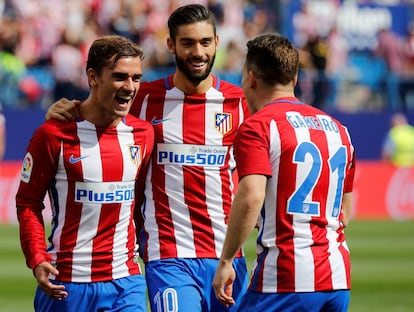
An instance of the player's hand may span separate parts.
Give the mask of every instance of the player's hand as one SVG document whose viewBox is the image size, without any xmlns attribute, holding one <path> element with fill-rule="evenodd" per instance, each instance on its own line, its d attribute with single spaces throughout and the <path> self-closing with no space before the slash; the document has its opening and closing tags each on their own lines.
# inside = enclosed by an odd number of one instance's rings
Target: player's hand
<svg viewBox="0 0 414 312">
<path fill-rule="evenodd" d="M 47 111 L 45 116 L 46 120 L 52 119 L 56 119 L 62 121 L 70 121 L 75 119 L 80 116 L 79 115 L 79 106 L 81 102 L 81 101 L 77 100 L 73 100 L 71 101 L 65 98 L 62 98 L 50 106 Z"/>
<path fill-rule="evenodd" d="M 35 277 L 41 290 L 47 294 L 50 297 L 57 300 L 61 300 L 67 297 L 68 293 L 65 290 L 65 285 L 56 285 L 52 283 L 49 279 L 50 274 L 57 276 L 59 273 L 49 262 L 43 262 L 35 267 L 34 272 Z"/>
<path fill-rule="evenodd" d="M 220 261 L 219 265 L 216 271 L 214 279 L 212 284 L 216 297 L 223 305 L 227 307 L 231 306 L 235 304 L 233 297 L 232 298 L 233 285 L 236 275 L 232 265 L 232 261 L 224 262 Z"/>
</svg>

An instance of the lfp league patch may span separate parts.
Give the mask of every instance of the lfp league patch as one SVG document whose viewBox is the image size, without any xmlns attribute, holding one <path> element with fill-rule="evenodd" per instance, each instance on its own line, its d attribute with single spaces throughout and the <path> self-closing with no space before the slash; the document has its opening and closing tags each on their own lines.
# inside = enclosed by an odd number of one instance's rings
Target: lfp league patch
<svg viewBox="0 0 414 312">
<path fill-rule="evenodd" d="M 30 152 L 28 152 L 25 156 L 23 161 L 21 173 L 21 181 L 28 183 L 30 180 L 31 175 L 33 167 L 33 158 Z"/>
</svg>

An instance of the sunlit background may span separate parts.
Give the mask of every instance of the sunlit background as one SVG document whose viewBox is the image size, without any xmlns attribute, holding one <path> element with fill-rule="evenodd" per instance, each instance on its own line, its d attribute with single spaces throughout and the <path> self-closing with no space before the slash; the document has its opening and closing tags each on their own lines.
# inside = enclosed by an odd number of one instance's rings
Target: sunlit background
<svg viewBox="0 0 414 312">
<path fill-rule="evenodd" d="M 181 4 L 196 3 L 207 5 L 214 12 L 220 41 L 213 73 L 237 85 L 240 84 L 246 41 L 261 33 L 278 32 L 292 40 L 300 51 L 301 67 L 296 93 L 301 100 L 329 112 L 348 127 L 356 148 L 357 166 L 354 190 L 354 207 L 353 220 L 347 230 L 353 263 L 353 292 L 350 311 L 414 311 L 414 191 L 414 170 L 410 168 L 397 168 L 380 159 L 384 138 L 390 126 L 391 115 L 396 112 L 403 112 L 410 122 L 414 124 L 414 1 L 384 0 L 380 1 L 312 0 L 307 1 L 271 0 L 209 0 L 202 1 L 155 0 L 0 0 L 0 101 L 5 119 L 6 144 L 4 157 L 0 165 L 0 311 L 30 311 L 35 283 L 30 271 L 25 267 L 18 240 L 14 197 L 19 180 L 20 163 L 31 134 L 44 120 L 46 110 L 54 102 L 63 97 L 83 100 L 88 93 L 84 66 L 89 46 L 94 39 L 103 34 L 116 33 L 126 36 L 140 44 L 146 53 L 143 81 L 157 79 L 174 72 L 175 60 L 168 52 L 166 45 L 168 15 Z M 249 262 L 254 258 L 253 237 L 246 246 Z"/>
</svg>

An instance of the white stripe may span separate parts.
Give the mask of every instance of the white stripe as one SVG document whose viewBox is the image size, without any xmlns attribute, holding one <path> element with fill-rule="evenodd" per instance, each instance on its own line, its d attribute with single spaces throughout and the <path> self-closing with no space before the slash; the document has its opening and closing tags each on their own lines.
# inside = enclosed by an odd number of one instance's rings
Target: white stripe
<svg viewBox="0 0 414 312">
<path fill-rule="evenodd" d="M 165 182 L 166 192 L 170 200 L 169 204 L 177 245 L 177 257 L 196 257 L 193 232 L 187 230 L 192 228 L 190 215 L 187 206 L 182 205 L 179 203 L 185 203 L 184 193 L 183 168 L 184 167 L 171 165 L 172 166 L 164 166 L 165 176 Z M 184 95 L 177 92 L 176 87 L 171 90 L 167 91 L 166 98 L 171 99 L 166 106 L 165 104 L 163 115 L 165 119 L 167 115 L 168 118 L 176 122 L 166 122 L 163 124 L 164 138 L 174 138 L 174 142 L 165 141 L 164 143 L 183 143 L 182 139 L 183 135 L 183 124 L 175 121 L 182 120 L 183 112 L 183 103 Z M 179 242 L 185 242 L 186 246 L 182 246 Z M 167 93 L 178 93 L 174 96 Z M 177 205 L 171 200 L 176 200 L 178 204 Z M 194 251 L 189 254 L 188 250 Z M 174 101 L 173 99 L 178 99 Z"/>
</svg>

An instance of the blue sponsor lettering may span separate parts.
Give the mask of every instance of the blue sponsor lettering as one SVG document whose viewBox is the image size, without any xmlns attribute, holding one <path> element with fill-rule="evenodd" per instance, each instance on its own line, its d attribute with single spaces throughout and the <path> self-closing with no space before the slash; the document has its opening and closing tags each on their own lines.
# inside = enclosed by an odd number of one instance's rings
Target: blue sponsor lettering
<svg viewBox="0 0 414 312">
<path fill-rule="evenodd" d="M 176 153 L 172 151 L 159 151 L 157 156 L 157 160 L 158 164 L 179 164 L 183 165 L 216 166 L 220 166 L 224 165 L 225 159 L 225 155 L 221 154 L 200 153 L 192 154 L 184 154 Z"/>
<path fill-rule="evenodd" d="M 107 192 L 97 192 L 93 190 L 83 189 L 77 189 L 75 196 L 77 202 L 105 203 L 117 203 L 126 202 L 134 200 L 134 189 L 121 189 L 113 191 Z"/>
</svg>

